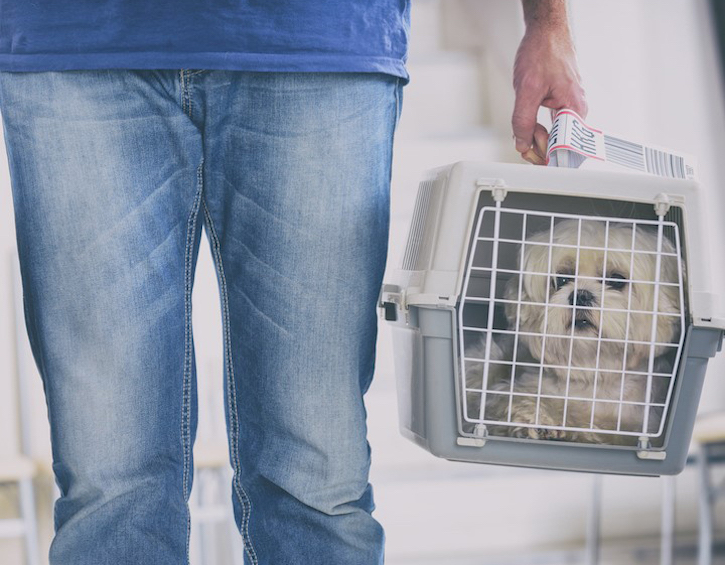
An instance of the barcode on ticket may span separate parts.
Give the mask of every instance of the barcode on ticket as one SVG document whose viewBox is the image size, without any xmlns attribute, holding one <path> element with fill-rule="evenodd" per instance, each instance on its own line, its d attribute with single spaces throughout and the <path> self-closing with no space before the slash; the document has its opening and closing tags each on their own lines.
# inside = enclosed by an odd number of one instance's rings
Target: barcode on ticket
<svg viewBox="0 0 725 565">
<path fill-rule="evenodd" d="M 692 178 L 692 170 L 688 176 L 686 169 L 685 159 L 681 156 L 644 146 L 639 144 L 604 134 L 604 143 L 607 160 L 627 167 L 666 177 L 682 179 Z"/>
<path fill-rule="evenodd" d="M 662 176 L 685 179 L 687 178 L 684 158 L 680 156 L 649 148 L 645 148 L 645 160 L 648 172 Z"/>
<path fill-rule="evenodd" d="M 643 171 L 646 171 L 644 149 L 642 145 L 610 136 L 605 134 L 604 137 L 604 145 L 607 158 L 611 161 L 618 164 Z"/>
</svg>

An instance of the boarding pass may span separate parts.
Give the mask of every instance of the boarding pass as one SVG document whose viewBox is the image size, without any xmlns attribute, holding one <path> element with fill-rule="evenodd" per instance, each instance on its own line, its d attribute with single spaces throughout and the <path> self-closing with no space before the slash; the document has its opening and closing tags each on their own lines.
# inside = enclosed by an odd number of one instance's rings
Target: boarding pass
<svg viewBox="0 0 725 565">
<path fill-rule="evenodd" d="M 609 134 L 587 125 L 577 113 L 568 109 L 562 109 L 555 114 L 548 140 L 547 155 L 547 165 L 562 167 L 577 168 L 587 159 L 611 163 L 646 173 L 677 179 L 697 180 L 696 161 L 691 155 L 627 140 L 619 136 Z"/>
</svg>

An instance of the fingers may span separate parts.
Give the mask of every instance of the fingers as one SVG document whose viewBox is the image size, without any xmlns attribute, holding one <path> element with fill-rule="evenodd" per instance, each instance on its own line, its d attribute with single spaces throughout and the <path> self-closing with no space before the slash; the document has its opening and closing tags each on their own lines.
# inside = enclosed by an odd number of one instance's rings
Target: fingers
<svg viewBox="0 0 725 565">
<path fill-rule="evenodd" d="M 541 102 L 542 106 L 550 109 L 552 120 L 554 119 L 556 112 L 562 109 L 567 109 L 572 110 L 584 119 L 587 115 L 588 111 L 588 107 L 584 90 L 580 85 L 573 85 L 571 90 L 557 97 L 552 95 L 548 97 Z"/>
<path fill-rule="evenodd" d="M 572 104 L 570 109 L 574 110 L 582 119 L 586 118 L 588 111 L 588 106 L 585 99 L 581 98 Z"/>
<path fill-rule="evenodd" d="M 531 163 L 537 165 L 546 165 L 546 153 L 548 145 L 548 132 L 544 126 L 536 122 L 534 129 L 533 136 L 533 146 L 523 152 L 521 152 L 522 158 Z"/>
<path fill-rule="evenodd" d="M 541 124 L 537 123 L 535 127 L 534 134 L 534 146 L 533 146 L 536 151 L 537 155 L 545 161 L 548 144 L 548 140 L 549 134 L 545 127 Z"/>
<path fill-rule="evenodd" d="M 542 96 L 538 89 L 533 88 L 529 85 L 522 85 L 517 90 L 514 110 L 512 118 L 513 131 L 517 150 L 522 154 L 532 147 L 538 109 L 541 102 Z"/>
<path fill-rule="evenodd" d="M 577 85 L 572 94 L 568 104 L 568 108 L 574 111 L 582 117 L 583 119 L 586 118 L 588 111 L 588 106 L 586 100 L 586 95 L 584 90 L 581 85 Z"/>
<path fill-rule="evenodd" d="M 531 163 L 535 165 L 545 165 L 545 160 L 540 157 L 536 152 L 533 147 L 526 151 L 521 154 L 522 158 Z"/>
</svg>

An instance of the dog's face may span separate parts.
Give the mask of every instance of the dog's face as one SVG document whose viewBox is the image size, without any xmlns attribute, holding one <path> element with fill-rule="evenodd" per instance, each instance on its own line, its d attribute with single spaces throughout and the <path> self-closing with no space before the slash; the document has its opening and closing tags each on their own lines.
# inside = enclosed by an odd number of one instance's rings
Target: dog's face
<svg viewBox="0 0 725 565">
<path fill-rule="evenodd" d="M 527 274 L 509 280 L 505 293 L 507 299 L 537 304 L 506 304 L 506 311 L 510 327 L 520 331 L 545 335 L 519 335 L 534 357 L 552 365 L 594 368 L 599 347 L 599 369 L 621 370 L 645 366 L 649 358 L 653 315 L 655 304 L 655 285 L 657 233 L 638 227 L 634 236 L 634 258 L 631 253 L 633 238 L 632 225 L 610 224 L 608 232 L 603 221 L 582 221 L 579 235 L 579 221 L 566 220 L 555 225 L 553 237 L 548 230 L 530 237 L 519 252 L 523 254 L 523 269 Z M 678 284 L 659 285 L 657 311 L 663 313 L 680 313 Z M 659 315 L 656 320 L 656 342 L 668 343 L 679 340 L 679 317 Z M 660 283 L 679 283 L 677 256 L 660 254 L 661 267 Z M 662 252 L 675 253 L 674 247 L 667 238 L 662 238 Z M 665 345 L 655 348 L 655 357 L 664 353 Z M 603 338 L 598 347 L 596 339 L 577 338 Z M 578 260 L 576 246 L 579 238 Z"/>
</svg>

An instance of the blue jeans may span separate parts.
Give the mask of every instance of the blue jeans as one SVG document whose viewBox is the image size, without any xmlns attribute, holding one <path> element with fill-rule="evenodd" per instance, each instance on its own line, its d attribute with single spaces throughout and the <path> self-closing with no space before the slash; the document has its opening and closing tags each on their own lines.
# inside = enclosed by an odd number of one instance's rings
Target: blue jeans
<svg viewBox="0 0 725 565">
<path fill-rule="evenodd" d="M 384 531 L 371 514 L 374 508 L 363 396 L 373 377 L 377 315 L 375 306 L 387 256 L 392 145 L 402 100 L 402 81 L 383 74 L 329 73 L 261 73 L 213 70 L 112 70 L 0 73 L 0 100 L 11 178 L 28 336 L 44 387 L 51 430 L 54 475 L 62 495 L 55 505 L 55 534 L 49 554 L 52 565 L 177 565 L 188 562 L 189 524 L 188 500 L 193 478 L 192 450 L 197 424 L 196 368 L 191 321 L 191 297 L 202 224 L 206 230 L 216 268 L 223 314 L 225 410 L 233 478 L 233 508 L 248 564 L 382 564 Z"/>
</svg>

